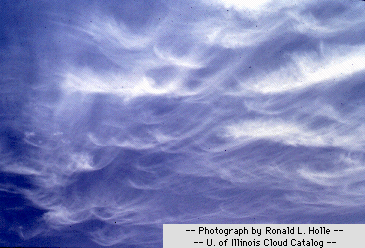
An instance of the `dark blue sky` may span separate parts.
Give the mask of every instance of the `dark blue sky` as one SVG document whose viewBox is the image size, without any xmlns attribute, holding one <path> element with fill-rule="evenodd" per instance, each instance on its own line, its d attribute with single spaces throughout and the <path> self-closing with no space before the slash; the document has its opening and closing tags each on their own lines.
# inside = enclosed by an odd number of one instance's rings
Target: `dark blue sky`
<svg viewBox="0 0 365 248">
<path fill-rule="evenodd" d="M 137 247 L 162 247 L 162 224 L 174 223 L 364 223 L 365 189 L 365 84 L 365 14 L 363 1 L 277 1 L 271 0 L 249 1 L 217 0 L 183 1 L 12 1 L 0 0 L 0 13 L 0 246 Z"/>
</svg>

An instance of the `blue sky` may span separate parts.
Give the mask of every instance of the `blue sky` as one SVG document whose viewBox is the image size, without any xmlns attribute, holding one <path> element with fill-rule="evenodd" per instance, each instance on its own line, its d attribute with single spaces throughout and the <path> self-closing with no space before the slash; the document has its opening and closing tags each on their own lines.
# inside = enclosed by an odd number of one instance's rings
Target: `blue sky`
<svg viewBox="0 0 365 248">
<path fill-rule="evenodd" d="M 175 223 L 364 223 L 365 163 L 365 84 L 365 14 L 363 1 L 277 1 L 273 0 L 247 1 L 218 0 L 182 1 L 20 1 L 0 0 L 0 15 L 1 100 L 0 105 L 0 246 L 162 247 L 162 224 Z"/>
</svg>

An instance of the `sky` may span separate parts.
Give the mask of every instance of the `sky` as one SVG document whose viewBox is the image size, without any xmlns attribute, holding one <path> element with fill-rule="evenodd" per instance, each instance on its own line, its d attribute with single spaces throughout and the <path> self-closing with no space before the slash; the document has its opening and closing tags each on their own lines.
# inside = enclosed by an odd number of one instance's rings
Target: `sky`
<svg viewBox="0 0 365 248">
<path fill-rule="evenodd" d="M 365 223 L 365 10 L 365 2 L 354 0 L 341 1 L 277 0 L 242 1 L 224 0 L 127 0 L 123 1 L 103 0 L 43 0 L 27 1 L 0 0 L 0 246 L 123 247 L 162 247 L 162 224 L 239 224 Z"/>
</svg>

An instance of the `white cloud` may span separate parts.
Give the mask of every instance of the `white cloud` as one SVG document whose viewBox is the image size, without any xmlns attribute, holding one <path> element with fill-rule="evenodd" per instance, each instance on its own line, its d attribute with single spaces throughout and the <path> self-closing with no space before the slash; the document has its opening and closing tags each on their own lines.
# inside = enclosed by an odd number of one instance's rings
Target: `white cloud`
<svg viewBox="0 0 365 248">
<path fill-rule="evenodd" d="M 258 119 L 260 120 L 246 121 L 238 124 L 234 124 L 227 127 L 227 134 L 239 140 L 249 140 L 267 139 L 276 142 L 281 142 L 288 145 L 299 146 L 297 145 L 323 147 L 330 146 L 339 147 L 356 150 L 360 150 L 364 148 L 365 144 L 365 126 L 360 126 L 351 130 L 351 132 L 342 130 L 345 128 L 338 126 L 333 126 L 315 130 L 311 130 L 304 125 L 293 122 L 289 122 L 278 119 L 273 119 L 269 120 L 263 119 Z"/>
<path fill-rule="evenodd" d="M 217 4 L 221 4 L 226 8 L 235 8 L 240 10 L 244 9 L 255 10 L 259 10 L 264 6 L 273 1 L 271 0 L 258 0 L 254 1 L 250 0 L 216 0 L 213 2 Z"/>
<path fill-rule="evenodd" d="M 152 78 L 147 77 L 140 73 L 128 73 L 128 75 L 116 73 L 117 72 L 103 73 L 97 73 L 87 68 L 85 68 L 75 72 L 67 72 L 65 75 L 65 81 L 63 85 L 63 90 L 67 93 L 77 92 L 86 94 L 101 93 L 130 97 L 134 97 L 144 95 L 159 95 L 174 92 L 176 88 L 174 84 L 171 84 L 162 88 L 157 86 Z"/>
<path fill-rule="evenodd" d="M 250 80 L 247 88 L 254 91 L 264 93 L 276 93 L 305 88 L 323 82 L 337 82 L 358 72 L 364 71 L 365 69 L 365 46 L 325 46 L 322 44 L 319 52 L 294 53 L 290 55 L 292 62 L 287 65 L 283 66 L 276 70 L 263 75 L 257 76 Z"/>
</svg>

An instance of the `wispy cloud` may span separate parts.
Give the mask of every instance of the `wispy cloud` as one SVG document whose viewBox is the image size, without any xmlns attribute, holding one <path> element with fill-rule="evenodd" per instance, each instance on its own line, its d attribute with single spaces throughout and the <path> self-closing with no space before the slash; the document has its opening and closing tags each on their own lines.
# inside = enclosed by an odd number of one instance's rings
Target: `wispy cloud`
<svg viewBox="0 0 365 248">
<path fill-rule="evenodd" d="M 9 197 L 21 197 L 25 209 L 31 205 L 35 214 L 22 224 L 4 222 L 4 226 L 19 233 L 17 240 L 8 240 L 6 244 L 18 246 L 34 245 L 32 238 L 59 237 L 61 245 L 78 244 L 81 236 L 91 244 L 102 246 L 117 246 L 121 244 L 161 247 L 162 241 L 162 223 L 274 223 L 357 222 L 350 215 L 361 212 L 365 204 L 363 175 L 365 136 L 364 109 L 364 1 L 289 1 L 263 0 L 257 1 L 203 0 L 199 1 L 65 1 L 4 3 L 0 19 L 4 28 L 0 28 L 1 86 L 0 163 L 1 177 L 0 192 Z M 69 235 L 74 230 L 80 237 Z"/>
</svg>

